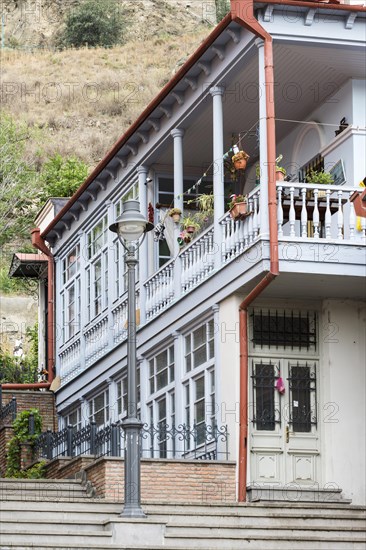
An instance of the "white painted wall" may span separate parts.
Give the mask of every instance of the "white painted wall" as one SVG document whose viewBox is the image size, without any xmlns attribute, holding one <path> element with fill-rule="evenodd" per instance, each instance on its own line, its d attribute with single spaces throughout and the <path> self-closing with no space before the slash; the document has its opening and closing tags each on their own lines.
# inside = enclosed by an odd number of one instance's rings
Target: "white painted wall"
<svg viewBox="0 0 366 550">
<path fill-rule="evenodd" d="M 239 403 L 239 359 L 240 355 L 239 342 L 239 306 L 243 298 L 233 295 L 220 303 L 219 316 L 219 340 L 220 342 L 219 363 L 221 370 L 221 399 L 219 405 L 220 408 L 218 420 L 219 425 L 227 424 L 229 433 L 229 448 L 231 460 L 237 460 L 239 429 L 239 416 L 240 412 Z"/>
<path fill-rule="evenodd" d="M 298 125 L 277 146 L 277 154 L 282 153 L 284 157 L 282 163 L 287 169 L 289 173 L 297 174 L 297 169 L 318 154 L 333 141 L 336 141 L 335 132 L 338 128 L 341 118 L 346 117 L 347 123 L 359 128 L 364 128 L 366 119 L 364 102 L 366 85 L 364 80 L 351 79 L 324 103 L 308 116 L 307 120 L 313 124 L 306 125 Z M 328 169 L 341 158 L 344 162 L 347 181 L 347 185 L 358 185 L 358 180 L 362 180 L 366 172 L 364 151 L 366 146 L 365 134 L 356 136 L 350 135 L 347 141 L 343 141 L 333 149 L 325 154 L 325 163 Z"/>
<path fill-rule="evenodd" d="M 365 367 L 366 363 L 365 348 L 366 304 L 343 300 L 324 300 L 323 305 L 323 319 L 321 330 L 322 359 L 321 363 L 323 404 L 320 408 L 322 454 L 323 458 L 323 484 L 333 483 L 343 489 L 343 496 L 352 500 L 352 504 L 365 504 L 366 470 L 365 462 L 366 440 L 365 420 L 366 416 L 365 399 L 366 390 Z"/>
</svg>

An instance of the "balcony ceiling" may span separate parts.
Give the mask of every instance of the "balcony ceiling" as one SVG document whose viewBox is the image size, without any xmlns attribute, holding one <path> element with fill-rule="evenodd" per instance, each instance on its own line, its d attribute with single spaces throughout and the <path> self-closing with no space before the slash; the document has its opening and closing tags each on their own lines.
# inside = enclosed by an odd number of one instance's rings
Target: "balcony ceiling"
<svg viewBox="0 0 366 550">
<path fill-rule="evenodd" d="M 276 137 L 279 142 L 294 128 L 294 123 L 277 120 L 284 119 L 295 121 L 311 120 L 311 113 L 339 89 L 350 78 L 365 78 L 365 53 L 360 49 L 326 44 L 294 43 L 276 41 L 274 46 Z M 259 116 L 258 97 L 258 62 L 257 49 L 254 45 L 243 58 L 238 61 L 223 83 L 227 89 L 223 99 L 224 118 L 224 144 L 225 150 L 229 149 L 233 139 L 237 142 L 239 133 L 244 135 L 242 146 L 251 156 L 250 162 L 255 163 L 258 157 L 258 141 L 256 130 Z M 212 104 L 210 96 L 182 125 L 186 130 L 184 141 L 184 159 L 185 167 L 200 175 L 212 162 Z M 173 157 L 172 140 L 165 144 L 164 151 L 158 149 L 153 160 L 157 164 L 171 165 Z M 330 123 L 337 125 L 344 114 L 340 111 Z"/>
</svg>

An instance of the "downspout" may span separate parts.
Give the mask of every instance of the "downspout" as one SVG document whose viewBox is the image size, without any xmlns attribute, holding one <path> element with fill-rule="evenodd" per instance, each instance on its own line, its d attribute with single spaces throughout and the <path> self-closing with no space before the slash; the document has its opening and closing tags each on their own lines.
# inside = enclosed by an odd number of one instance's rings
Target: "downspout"
<svg viewBox="0 0 366 550">
<path fill-rule="evenodd" d="M 37 228 L 31 231 L 32 239 L 32 245 L 41 251 L 47 256 L 48 266 L 48 322 L 47 331 L 48 335 L 47 342 L 47 355 L 48 359 L 47 364 L 47 378 L 48 382 L 30 383 L 7 383 L 1 384 L 2 389 L 15 391 L 16 390 L 28 390 L 49 389 L 54 378 L 54 297 L 54 260 L 52 254 L 40 236 L 40 230 Z"/>
<path fill-rule="evenodd" d="M 276 151 L 275 130 L 274 93 L 273 48 L 272 36 L 260 25 L 254 14 L 253 0 L 231 0 L 231 12 L 232 20 L 243 26 L 260 38 L 264 40 L 266 111 L 268 175 L 268 201 L 270 253 L 270 270 L 241 303 L 239 307 L 240 357 L 240 409 L 239 446 L 238 499 L 240 503 L 246 501 L 247 465 L 248 410 L 248 307 L 257 297 L 279 274 L 278 245 L 276 188 L 275 165 Z"/>
<path fill-rule="evenodd" d="M 55 363 L 54 340 L 54 258 L 52 254 L 41 237 L 39 228 L 36 228 L 31 231 L 32 239 L 32 245 L 47 256 L 48 264 L 48 292 L 47 299 L 48 303 L 47 328 L 47 378 L 49 384 L 51 384 L 54 378 L 54 367 Z"/>
</svg>

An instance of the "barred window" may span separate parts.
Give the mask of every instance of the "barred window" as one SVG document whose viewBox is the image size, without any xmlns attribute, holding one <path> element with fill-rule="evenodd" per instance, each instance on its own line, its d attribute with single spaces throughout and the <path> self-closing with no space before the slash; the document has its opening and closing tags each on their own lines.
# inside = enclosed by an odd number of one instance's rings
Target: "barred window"
<svg viewBox="0 0 366 550">
<path fill-rule="evenodd" d="M 313 312 L 305 312 L 290 310 L 264 310 L 260 309 L 253 312 L 251 316 L 252 320 L 252 334 L 251 339 L 254 347 L 258 346 L 261 348 L 267 347 L 270 349 L 277 348 L 289 348 L 297 350 L 315 350 L 317 345 L 317 331 L 316 314 Z"/>
</svg>

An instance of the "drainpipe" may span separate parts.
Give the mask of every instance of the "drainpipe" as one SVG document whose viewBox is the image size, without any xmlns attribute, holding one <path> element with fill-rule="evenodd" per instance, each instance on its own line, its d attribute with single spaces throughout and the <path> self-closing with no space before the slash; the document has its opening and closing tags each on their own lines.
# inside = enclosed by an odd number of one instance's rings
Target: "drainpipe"
<svg viewBox="0 0 366 550">
<path fill-rule="evenodd" d="M 5 383 L 1 385 L 2 389 L 5 390 L 13 390 L 11 391 L 20 390 L 32 390 L 45 389 L 49 389 L 51 385 L 51 383 L 47 382 L 43 382 L 41 383 L 28 383 L 24 384 L 16 383 Z"/>
<path fill-rule="evenodd" d="M 36 228 L 31 231 L 32 239 L 32 245 L 47 256 L 48 264 L 48 295 L 47 299 L 48 303 L 48 307 L 47 337 L 47 371 L 48 373 L 47 378 L 49 385 L 54 380 L 54 366 L 55 362 L 54 343 L 54 259 L 52 254 L 42 238 L 40 236 L 40 228 Z M 24 385 L 22 389 L 26 389 Z"/>
<path fill-rule="evenodd" d="M 269 224 L 270 254 L 270 270 L 241 303 L 239 307 L 240 354 L 240 410 L 239 447 L 238 500 L 243 503 L 246 499 L 247 465 L 248 410 L 248 307 L 279 274 L 278 244 L 275 164 L 276 153 L 275 130 L 274 95 L 273 48 L 272 36 L 260 25 L 254 14 L 253 0 L 231 0 L 231 13 L 232 19 L 260 38 L 264 40 L 266 111 L 267 145 L 268 173 L 268 202 Z"/>
</svg>

